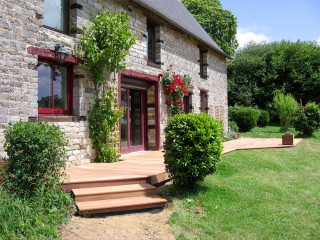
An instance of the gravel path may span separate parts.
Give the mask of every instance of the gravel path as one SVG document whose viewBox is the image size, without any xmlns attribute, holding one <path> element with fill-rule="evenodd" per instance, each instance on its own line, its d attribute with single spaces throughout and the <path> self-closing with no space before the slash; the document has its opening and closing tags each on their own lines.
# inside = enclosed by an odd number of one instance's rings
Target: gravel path
<svg viewBox="0 0 320 240">
<path fill-rule="evenodd" d="M 116 216 L 95 218 L 72 217 L 70 221 L 62 230 L 62 240 L 174 240 L 174 237 L 167 222 L 172 212 L 171 212 L 170 208 L 166 208 L 162 212 L 153 214 L 140 214 Z"/>
</svg>

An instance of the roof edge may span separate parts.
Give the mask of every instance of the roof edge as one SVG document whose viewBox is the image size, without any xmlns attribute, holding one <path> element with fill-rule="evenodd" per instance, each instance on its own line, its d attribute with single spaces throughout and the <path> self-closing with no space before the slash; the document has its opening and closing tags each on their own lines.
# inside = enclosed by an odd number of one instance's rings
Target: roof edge
<svg viewBox="0 0 320 240">
<path fill-rule="evenodd" d="M 186 34 L 187 33 L 203 44 L 219 53 L 224 56 L 230 59 L 232 59 L 232 57 L 223 51 L 223 50 L 212 45 L 210 45 L 194 34 L 186 29 L 182 26 L 173 21 L 172 20 L 148 5 L 138 0 L 135 0 L 133 1 L 147 9 L 152 11 L 154 13 L 168 22 L 179 29 L 183 30 Z M 196 21 L 198 22 L 197 19 Z"/>
</svg>

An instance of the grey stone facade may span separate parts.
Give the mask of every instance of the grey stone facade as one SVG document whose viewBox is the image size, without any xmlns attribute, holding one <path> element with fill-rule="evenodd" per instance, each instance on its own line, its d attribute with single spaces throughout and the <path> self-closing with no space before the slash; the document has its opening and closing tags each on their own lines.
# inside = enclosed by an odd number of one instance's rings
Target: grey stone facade
<svg viewBox="0 0 320 240">
<path fill-rule="evenodd" d="M 85 68 L 79 65 L 73 67 L 73 117 L 63 116 L 38 116 L 38 74 L 37 67 L 38 55 L 28 53 L 28 47 L 38 47 L 53 50 L 56 43 L 63 44 L 68 50 L 70 54 L 74 54 L 80 37 L 82 27 L 87 26 L 95 13 L 99 13 L 103 9 L 107 10 L 126 11 L 132 21 L 130 26 L 137 39 L 135 45 L 130 49 L 126 59 L 126 69 L 153 75 L 157 75 L 173 64 L 178 73 L 191 75 L 193 90 L 192 101 L 194 113 L 200 112 L 200 89 L 206 89 L 208 96 L 208 113 L 217 119 L 223 121 L 227 130 L 227 86 L 226 57 L 208 47 L 208 79 L 199 77 L 199 41 L 178 29 L 159 17 L 131 1 L 123 0 L 98 0 L 94 1 L 86 0 L 71 0 L 70 4 L 79 4 L 70 10 L 70 34 L 65 34 L 46 28 L 42 23 L 44 0 L 16 1 L 8 1 L 0 0 L 0 134 L 0 157 L 5 155 L 3 150 L 4 138 L 3 132 L 9 122 L 14 122 L 20 120 L 34 120 L 51 122 L 54 124 L 58 124 L 69 140 L 68 152 L 70 164 L 83 164 L 92 161 L 94 157 L 88 130 L 87 113 L 94 100 L 93 87 L 89 80 L 88 74 Z M 162 63 L 160 68 L 148 65 L 147 56 L 147 18 L 157 23 L 156 34 L 157 41 L 158 61 Z M 160 100 L 160 143 L 164 138 L 163 130 L 167 123 L 168 112 L 163 91 L 161 89 Z M 147 133 L 150 145 L 155 146 L 155 130 L 151 130 Z M 154 98 L 154 89 L 147 92 L 148 102 L 152 103 Z M 148 123 L 153 122 L 155 117 L 152 108 L 148 114 Z"/>
</svg>

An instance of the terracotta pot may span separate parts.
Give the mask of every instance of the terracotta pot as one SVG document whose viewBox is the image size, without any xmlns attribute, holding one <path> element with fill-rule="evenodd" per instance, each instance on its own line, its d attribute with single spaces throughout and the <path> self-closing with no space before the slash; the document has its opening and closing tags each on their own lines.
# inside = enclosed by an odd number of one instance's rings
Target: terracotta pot
<svg viewBox="0 0 320 240">
<path fill-rule="evenodd" d="M 282 135 L 282 145 L 293 145 L 294 139 L 294 135 Z"/>
</svg>

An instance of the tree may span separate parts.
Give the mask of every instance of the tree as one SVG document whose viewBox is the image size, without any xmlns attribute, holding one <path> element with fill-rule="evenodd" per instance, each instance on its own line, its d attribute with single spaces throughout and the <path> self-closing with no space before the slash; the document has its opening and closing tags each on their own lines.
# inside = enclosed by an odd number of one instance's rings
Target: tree
<svg viewBox="0 0 320 240">
<path fill-rule="evenodd" d="M 96 161 L 103 162 L 112 162 L 117 160 L 118 153 L 115 148 L 116 137 L 114 133 L 121 117 L 122 111 L 118 109 L 117 102 L 117 98 L 114 89 L 116 72 L 124 68 L 124 60 L 128 50 L 134 44 L 135 40 L 134 36 L 129 27 L 129 18 L 125 13 L 103 12 L 95 17 L 93 22 L 88 29 L 84 28 L 84 33 L 81 38 L 80 43 L 83 49 L 83 54 L 85 57 L 85 65 L 87 65 L 91 74 L 91 79 L 95 89 L 95 102 L 89 114 L 89 121 L 90 137 L 93 141 L 93 146 L 97 152 Z M 113 79 L 110 77 L 113 73 Z"/>
<path fill-rule="evenodd" d="M 287 131 L 291 125 L 291 124 L 294 119 L 295 115 L 298 108 L 298 104 L 294 98 L 289 94 L 286 95 L 280 92 L 277 92 L 274 97 L 273 100 L 274 106 L 278 114 L 280 121 L 281 130 L 283 131 Z"/>
<path fill-rule="evenodd" d="M 183 3 L 212 38 L 221 48 L 226 53 L 233 56 L 235 49 L 239 46 L 236 38 L 237 26 L 237 22 L 235 16 L 229 11 L 223 9 L 219 0 L 182 0 Z"/>
<path fill-rule="evenodd" d="M 320 87 L 320 46 L 313 42 L 300 42 L 280 41 L 282 42 L 264 43 L 257 44 L 252 43 L 237 51 L 233 60 L 228 62 L 228 84 L 229 105 L 257 106 L 261 109 L 266 109 L 270 108 L 275 92 L 280 91 L 286 94 L 292 94 L 295 99 L 304 104 L 310 101 L 320 103 L 320 97 L 319 91 Z"/>
</svg>

